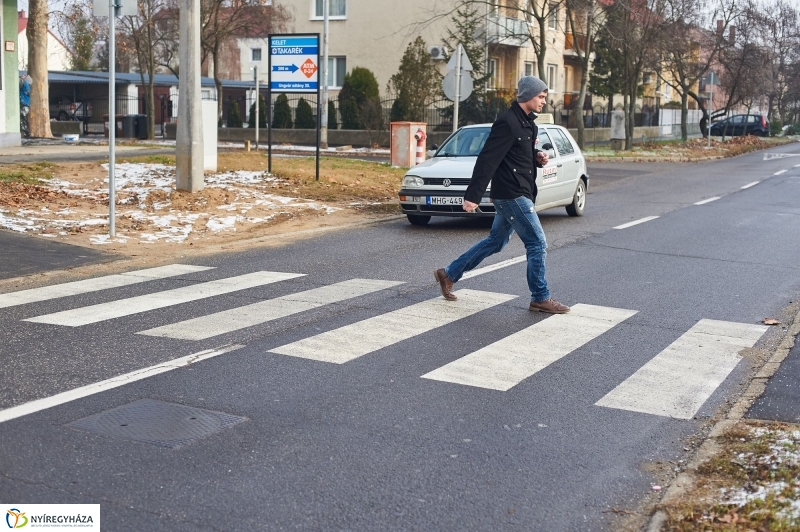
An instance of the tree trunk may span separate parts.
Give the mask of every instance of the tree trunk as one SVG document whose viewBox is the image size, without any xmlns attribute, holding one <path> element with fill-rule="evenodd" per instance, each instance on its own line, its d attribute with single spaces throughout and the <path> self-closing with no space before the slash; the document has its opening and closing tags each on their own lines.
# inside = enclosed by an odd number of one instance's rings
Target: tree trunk
<svg viewBox="0 0 800 532">
<path fill-rule="evenodd" d="M 47 62 L 47 42 L 49 18 L 49 14 L 46 0 L 29 0 L 29 7 L 30 12 L 27 29 L 28 47 L 28 75 L 32 77 L 31 90 L 29 123 L 31 136 L 52 138 L 49 111 L 49 88 Z"/>
<path fill-rule="evenodd" d="M 688 138 L 688 95 L 686 90 L 683 90 L 681 94 L 681 138 L 682 142 L 687 142 Z"/>
</svg>

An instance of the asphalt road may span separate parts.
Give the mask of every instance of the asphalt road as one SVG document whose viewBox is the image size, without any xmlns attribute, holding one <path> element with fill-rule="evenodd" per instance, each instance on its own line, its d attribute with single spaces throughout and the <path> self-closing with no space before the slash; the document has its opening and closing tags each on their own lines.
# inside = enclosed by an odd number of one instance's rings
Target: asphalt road
<svg viewBox="0 0 800 532">
<path fill-rule="evenodd" d="M 797 206 L 800 157 L 770 158 L 757 153 L 701 164 L 590 166 L 593 180 L 584 218 L 570 218 L 560 209 L 540 214 L 548 239 L 548 281 L 555 298 L 574 306 L 569 321 L 528 312 L 524 262 L 486 271 L 456 284 L 463 296 L 455 305 L 441 301 L 431 275 L 488 232 L 482 221 L 440 219 L 420 228 L 401 221 L 339 232 L 281 247 L 215 256 L 193 264 L 211 268 L 99 290 L 101 280 L 92 281 L 94 291 L 1 307 L 0 500 L 30 503 L 101 503 L 104 529 L 117 530 L 616 530 L 622 521 L 613 510 L 636 511 L 652 500 L 652 485 L 662 483 L 658 462 L 669 468 L 688 458 L 688 441 L 747 386 L 753 359 L 722 353 L 730 339 L 749 335 L 756 349 L 775 339 L 782 330 L 758 325 L 799 297 L 800 211 Z M 666 378 L 653 363 L 683 340 L 681 352 L 699 353 L 694 359 L 662 362 L 683 382 L 699 377 L 706 359 L 714 362 L 705 381 L 718 381 L 695 407 L 670 397 L 668 387 L 642 388 L 641 378 Z M 260 271 L 304 274 L 225 293 L 232 278 Z M 544 344 L 528 376 L 516 376 L 508 390 L 490 389 L 488 378 L 512 375 Z M 349 298 L 334 294 L 329 287 L 358 278 L 384 281 Z M 468 360 L 504 341 L 508 344 L 458 373 L 442 374 L 442 368 Z M 134 372 L 183 357 L 190 365 L 140 378 Z M 516 239 L 486 266 L 523 255 L 521 242 Z M 115 384 L 70 395 L 70 391 L 128 373 Z M 502 370 L 487 370 L 514 349 L 523 354 Z M 800 155 L 800 146 L 788 145 L 768 153 Z M 454 382 L 468 372 L 484 387 Z M 681 415 L 648 412 L 672 404 Z M 272 321 L 251 325 L 254 316 L 274 316 Z M 614 228 L 652 216 L 659 217 L 621 229 Z M 66 393 L 50 403 L 30 402 Z M 180 323 L 213 314 L 211 320 Z"/>
</svg>

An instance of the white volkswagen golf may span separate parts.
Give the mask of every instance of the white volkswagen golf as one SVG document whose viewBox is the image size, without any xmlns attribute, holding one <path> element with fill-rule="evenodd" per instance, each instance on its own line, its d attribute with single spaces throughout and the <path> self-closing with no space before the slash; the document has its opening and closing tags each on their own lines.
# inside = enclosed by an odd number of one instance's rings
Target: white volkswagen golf
<svg viewBox="0 0 800 532">
<path fill-rule="evenodd" d="M 462 210 L 463 195 L 470 181 L 475 162 L 491 130 L 491 124 L 481 124 L 462 127 L 446 139 L 431 159 L 410 169 L 404 177 L 399 195 L 401 207 L 409 222 L 416 225 L 426 225 L 433 216 L 494 216 L 494 208 L 490 199 L 491 183 L 480 203 L 480 213 L 468 213 Z M 538 139 L 537 148 L 548 152 L 550 160 L 546 166 L 539 170 L 536 182 L 538 189 L 535 205 L 538 211 L 564 205 L 569 216 L 583 216 L 589 180 L 585 160 L 576 142 L 565 128 L 550 124 L 538 125 Z"/>
</svg>

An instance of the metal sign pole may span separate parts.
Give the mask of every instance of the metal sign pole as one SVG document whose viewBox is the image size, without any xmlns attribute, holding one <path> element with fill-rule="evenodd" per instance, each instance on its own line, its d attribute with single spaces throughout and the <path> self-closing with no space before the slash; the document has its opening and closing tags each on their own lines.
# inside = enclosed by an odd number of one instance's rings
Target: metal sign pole
<svg viewBox="0 0 800 532">
<path fill-rule="evenodd" d="M 453 132 L 457 131 L 458 127 L 459 115 L 460 93 L 461 77 L 461 62 L 462 46 L 459 42 L 456 49 L 455 81 L 454 115 L 453 116 Z"/>
<path fill-rule="evenodd" d="M 254 65 L 255 87 L 255 139 L 256 153 L 258 152 L 259 144 L 259 105 L 260 101 L 259 92 L 258 67 Z"/>
<path fill-rule="evenodd" d="M 116 115 L 115 102 L 115 32 L 116 0 L 109 0 L 109 54 L 108 58 L 109 62 L 108 68 L 109 74 L 109 185 L 109 236 L 114 239 L 115 235 L 115 145 Z"/>
</svg>

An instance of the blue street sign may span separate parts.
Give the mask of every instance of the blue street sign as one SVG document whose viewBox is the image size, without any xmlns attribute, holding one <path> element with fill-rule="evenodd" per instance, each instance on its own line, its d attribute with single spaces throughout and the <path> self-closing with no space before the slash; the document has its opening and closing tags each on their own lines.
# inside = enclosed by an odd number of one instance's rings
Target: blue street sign
<svg viewBox="0 0 800 532">
<path fill-rule="evenodd" d="M 318 92 L 319 82 L 319 35 L 297 35 L 287 34 L 285 35 L 274 35 L 269 37 L 270 53 L 270 88 L 277 92 L 290 92 L 313 93 Z"/>
</svg>

